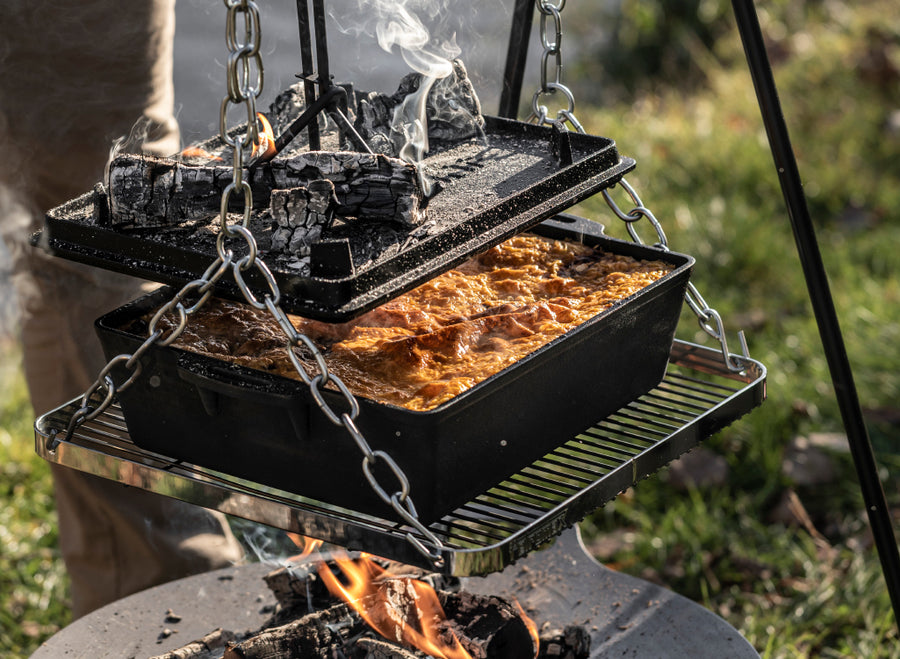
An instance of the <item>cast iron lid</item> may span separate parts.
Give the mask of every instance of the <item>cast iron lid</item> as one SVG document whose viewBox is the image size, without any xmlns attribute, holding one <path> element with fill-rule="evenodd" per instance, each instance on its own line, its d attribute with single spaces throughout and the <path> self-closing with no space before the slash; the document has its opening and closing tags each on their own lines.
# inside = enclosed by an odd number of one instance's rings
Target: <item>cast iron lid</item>
<svg viewBox="0 0 900 659">
<path fill-rule="evenodd" d="M 388 223 L 341 224 L 332 228 L 319 244 L 312 245 L 309 267 L 305 270 L 287 263 L 284 256 L 268 250 L 272 232 L 271 220 L 251 217 L 250 226 L 259 246 L 259 255 L 271 270 L 281 292 L 280 306 L 287 312 L 332 322 L 346 321 L 405 292 L 477 254 L 611 186 L 634 168 L 636 162 L 619 154 L 614 141 L 607 138 L 567 132 L 557 128 L 486 116 L 485 136 L 437 147 L 424 161 L 430 175 L 440 183 L 439 190 L 428 202 L 428 222 L 411 230 Z M 123 232 L 101 225 L 96 208 L 105 201 L 95 190 L 48 212 L 45 231 L 35 235 L 33 242 L 46 245 L 57 256 L 179 287 L 201 277 L 215 258 L 218 215 L 184 226 Z M 248 286 L 259 299 L 270 289 L 261 273 L 253 269 L 244 274 Z M 233 279 L 224 276 L 216 286 L 217 295 L 243 301 L 244 297 Z"/>
</svg>

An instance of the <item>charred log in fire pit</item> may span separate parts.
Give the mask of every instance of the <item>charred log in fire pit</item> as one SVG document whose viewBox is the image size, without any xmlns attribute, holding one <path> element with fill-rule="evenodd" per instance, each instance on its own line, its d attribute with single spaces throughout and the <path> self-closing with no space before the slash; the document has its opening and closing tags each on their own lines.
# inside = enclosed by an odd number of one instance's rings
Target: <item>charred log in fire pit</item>
<svg viewBox="0 0 900 659">
<path fill-rule="evenodd" d="M 241 639 L 225 644 L 223 659 L 333 658 L 420 659 L 427 657 L 454 659 L 519 659 L 537 656 L 538 642 L 533 626 L 517 605 L 498 597 L 442 589 L 458 587 L 458 580 L 404 566 L 363 558 L 355 560 L 337 558 L 333 561 L 274 570 L 263 577 L 278 602 L 272 617 L 258 630 Z M 216 642 L 220 648 L 228 633 L 217 630 L 202 639 L 153 659 L 206 659 Z"/>
<path fill-rule="evenodd" d="M 498 574 L 460 579 L 459 589 L 472 593 L 518 601 L 538 626 L 541 645 L 539 659 L 600 659 L 604 657 L 691 657 L 697 659 L 759 659 L 759 653 L 730 625 L 707 609 L 664 588 L 597 564 L 586 552 L 575 529 L 564 532 L 552 546 L 528 555 Z M 207 652 L 200 641 L 188 644 L 189 639 L 203 639 L 215 628 L 231 629 L 240 641 L 271 625 L 273 612 L 282 607 L 263 580 L 274 569 L 256 562 L 177 580 L 121 599 L 67 626 L 36 650 L 32 659 L 57 659 L 61 657 L 90 657 L 98 659 L 144 658 L 157 655 L 166 659 L 222 659 L 224 647 Z M 420 659 L 424 656 L 373 636 L 357 640 L 357 647 L 365 658 Z M 305 585 L 313 567 L 284 569 L 298 575 L 292 586 L 288 573 L 277 578 L 301 608 L 297 615 L 306 614 Z M 450 583 L 438 589 L 453 589 Z"/>
</svg>

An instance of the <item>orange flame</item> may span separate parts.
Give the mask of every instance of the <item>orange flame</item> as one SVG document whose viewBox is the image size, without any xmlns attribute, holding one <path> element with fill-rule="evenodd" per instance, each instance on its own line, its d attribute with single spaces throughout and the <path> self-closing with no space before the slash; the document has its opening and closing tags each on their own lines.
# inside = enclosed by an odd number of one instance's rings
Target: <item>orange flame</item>
<svg viewBox="0 0 900 659">
<path fill-rule="evenodd" d="M 299 562 L 306 558 L 319 549 L 323 543 L 322 540 L 306 537 L 296 533 L 287 532 L 288 537 L 301 549 L 301 553 L 287 559 L 288 562 Z"/>
<path fill-rule="evenodd" d="M 438 623 L 446 619 L 436 593 L 428 584 L 412 578 L 395 576 L 364 556 L 357 560 L 352 560 L 346 557 L 336 557 L 335 561 L 348 582 L 345 586 L 325 563 L 320 563 L 318 573 L 331 593 L 347 602 L 371 627 L 385 638 L 414 648 L 439 659 L 472 659 L 471 655 L 461 646 L 456 636 L 451 631 L 449 641 L 445 641 L 441 636 Z"/>
<path fill-rule="evenodd" d="M 180 154 L 182 158 L 195 159 L 204 159 L 210 161 L 217 160 L 221 162 L 222 158 L 213 154 L 198 146 L 188 146 Z"/>
<path fill-rule="evenodd" d="M 513 599 L 513 603 L 516 607 L 522 620 L 526 626 L 534 642 L 535 652 L 535 657 L 536 659 L 540 652 L 540 643 L 539 632 L 536 623 L 527 615 L 522 607 L 517 600 Z"/>
<path fill-rule="evenodd" d="M 275 138 L 273 130 L 267 118 L 261 113 L 257 113 L 257 117 L 259 124 L 259 133 L 258 142 L 252 146 L 251 158 L 258 156 L 258 161 L 266 161 L 274 157 L 277 153 L 275 149 Z"/>
</svg>

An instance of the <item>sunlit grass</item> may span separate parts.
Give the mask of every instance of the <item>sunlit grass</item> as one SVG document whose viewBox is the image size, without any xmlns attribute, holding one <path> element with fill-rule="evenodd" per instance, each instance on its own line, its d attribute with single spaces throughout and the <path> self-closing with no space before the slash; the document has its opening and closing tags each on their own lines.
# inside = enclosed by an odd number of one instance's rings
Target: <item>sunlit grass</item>
<svg viewBox="0 0 900 659">
<path fill-rule="evenodd" d="M 731 472 L 727 486 L 685 493 L 671 488 L 665 476 L 643 482 L 585 522 L 588 538 L 627 537 L 612 554 L 601 557 L 634 574 L 656 580 L 718 612 L 742 632 L 765 657 L 899 657 L 900 640 L 876 553 L 872 546 L 853 462 L 845 452 L 834 456 L 835 480 L 819 487 L 798 487 L 780 469 L 790 439 L 813 432 L 843 430 L 830 377 L 748 71 L 710 68 L 709 90 L 686 97 L 673 87 L 628 106 L 595 109 L 580 118 L 590 131 L 615 137 L 621 151 L 636 158 L 639 167 L 629 179 L 665 227 L 671 248 L 697 257 L 694 280 L 708 302 L 722 313 L 732 337 L 741 327 L 747 331 L 751 355 L 768 366 L 768 401 L 757 411 L 706 443 L 708 448 L 726 458 Z M 809 202 L 861 403 L 872 423 L 872 436 L 890 506 L 900 510 L 898 400 L 900 381 L 900 325 L 897 196 L 900 185 L 899 139 L 889 128 L 895 105 L 883 103 L 883 87 L 859 74 L 853 59 L 864 57 L 873 43 L 859 37 L 877 30 L 900 36 L 900 23 L 884 2 L 856 4 L 852 21 L 825 20 L 792 37 L 794 49 L 775 69 Z M 771 519 L 772 511 L 792 495 L 809 516 L 809 525 L 787 526 Z M 615 236 L 625 233 L 599 199 L 584 203 L 581 211 L 604 222 Z M 682 338 L 709 342 L 688 312 L 678 328 Z M 733 35 L 723 49 L 741 48 Z"/>
<path fill-rule="evenodd" d="M 0 339 L 0 475 L 0 602 L 0 656 L 8 657 L 27 656 L 47 637 L 70 621 L 67 593 L 68 583 L 57 546 L 56 524 L 49 465 L 34 454 L 31 410 L 21 370 L 20 354 L 16 345 L 10 339 Z"/>
</svg>

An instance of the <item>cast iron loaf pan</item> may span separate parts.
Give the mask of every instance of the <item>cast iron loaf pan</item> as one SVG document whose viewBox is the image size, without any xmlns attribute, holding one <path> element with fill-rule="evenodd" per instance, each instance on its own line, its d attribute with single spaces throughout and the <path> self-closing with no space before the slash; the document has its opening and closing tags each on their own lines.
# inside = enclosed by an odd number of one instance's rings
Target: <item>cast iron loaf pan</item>
<svg viewBox="0 0 900 659">
<path fill-rule="evenodd" d="M 600 225 L 591 222 L 547 221 L 534 229 L 542 235 L 579 239 L 614 253 L 667 262 L 675 268 L 669 274 L 460 395 L 430 411 L 413 411 L 361 398 L 357 425 L 373 449 L 386 451 L 405 472 L 420 519 L 429 524 L 497 484 L 610 413 L 657 385 L 664 375 L 694 258 L 604 236 Z M 326 419 L 304 383 L 173 348 L 154 346 L 142 358 L 142 374 L 119 396 L 130 435 L 139 447 L 339 507 L 390 518 L 393 511 L 377 497 L 361 471 L 362 455 L 349 435 Z M 174 291 L 164 288 L 102 316 L 95 324 L 107 357 L 133 352 L 146 338 L 119 329 L 168 301 Z M 376 472 L 383 488 L 392 493 L 398 486 L 393 476 Z M 324 389 L 324 396 L 336 411 L 345 406 L 339 394 Z M 592 224 L 597 236 L 581 230 Z"/>
</svg>

